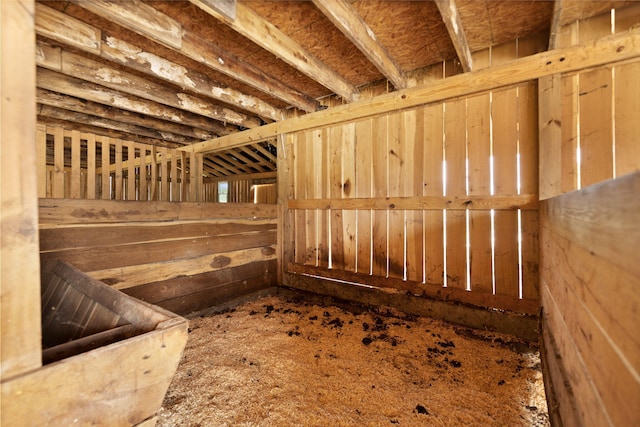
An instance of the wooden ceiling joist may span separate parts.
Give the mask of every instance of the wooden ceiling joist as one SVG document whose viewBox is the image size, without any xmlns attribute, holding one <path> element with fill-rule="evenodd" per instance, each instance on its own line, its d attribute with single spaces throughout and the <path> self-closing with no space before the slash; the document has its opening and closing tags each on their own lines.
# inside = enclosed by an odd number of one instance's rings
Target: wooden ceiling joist
<svg viewBox="0 0 640 427">
<path fill-rule="evenodd" d="M 302 47 L 296 42 L 272 24 L 264 19 L 250 8 L 241 3 L 236 4 L 236 18 L 232 21 L 211 7 L 204 0 L 189 0 L 200 8 L 264 49 L 270 52 L 288 64 L 350 102 L 358 100 L 359 95 L 358 90 L 341 76 Z"/>
<path fill-rule="evenodd" d="M 243 114 L 231 109 L 217 105 L 185 92 L 174 91 L 161 84 L 150 81 L 131 73 L 112 68 L 100 62 L 92 60 L 41 41 L 37 41 L 37 66 L 47 68 L 116 90 L 173 107 L 181 109 L 226 123 L 230 123 L 247 128 L 255 127 L 261 125 L 261 121 L 257 118 Z"/>
<path fill-rule="evenodd" d="M 161 79 L 189 91 L 223 102 L 231 106 L 271 120 L 280 120 L 283 114 L 279 109 L 258 98 L 245 94 L 214 81 L 204 74 L 190 70 L 183 66 L 170 61 L 110 35 L 54 9 L 49 8 L 41 4 L 37 4 L 36 33 L 61 43 L 80 49 L 86 50 L 99 56 L 104 59 L 129 67 L 147 75 Z"/>
<path fill-rule="evenodd" d="M 435 0 L 435 2 L 441 15 L 457 54 L 459 60 L 464 71 L 467 72 L 472 71 L 473 67 L 473 62 L 471 53 L 458 11 L 455 0 Z"/>
<path fill-rule="evenodd" d="M 627 32 L 601 39 L 592 44 L 575 46 L 544 52 L 514 60 L 494 67 L 457 75 L 429 84 L 389 93 L 356 103 L 339 106 L 315 113 L 289 119 L 219 138 L 201 142 L 180 149 L 188 152 L 207 153 L 255 143 L 275 138 L 281 134 L 334 125 L 416 106 L 439 102 L 462 96 L 466 96 L 516 84 L 549 75 L 566 72 L 570 72 L 640 57 L 640 32 Z"/>
<path fill-rule="evenodd" d="M 95 116 L 123 123 L 156 130 L 160 132 L 166 132 L 186 136 L 192 143 L 196 140 L 210 139 L 220 135 L 225 135 L 230 133 L 226 128 L 219 126 L 213 131 L 209 131 L 154 118 L 141 114 L 127 111 L 86 100 L 54 92 L 44 89 L 38 88 L 36 92 L 36 101 L 40 104 L 58 107 L 69 111 L 89 114 Z"/>
<path fill-rule="evenodd" d="M 136 113 L 140 113 L 160 119 L 201 129 L 209 129 L 213 131 L 214 127 L 218 125 L 205 117 L 176 108 L 171 107 L 107 88 L 90 82 L 65 75 L 43 68 L 39 67 L 37 71 L 37 84 L 40 88 L 110 106 Z"/>
<path fill-rule="evenodd" d="M 80 112 L 75 112 L 47 105 L 38 104 L 38 115 L 52 119 L 81 123 L 105 130 L 112 130 L 129 134 L 143 136 L 159 140 L 164 140 L 174 143 L 176 146 L 190 144 L 194 140 L 183 136 L 155 130 L 148 128 L 99 117 Z"/>
<path fill-rule="evenodd" d="M 318 110 L 320 104 L 313 98 L 291 88 L 235 55 L 229 53 L 203 40 L 197 35 L 183 29 L 169 17 L 145 4 L 141 4 L 138 0 L 130 2 L 118 2 L 73 0 L 77 5 L 103 18 L 116 22 L 125 29 L 139 34 L 146 37 L 209 67 L 213 70 L 224 74 L 300 109 L 307 112 L 312 112 Z M 173 28 L 174 23 L 180 27 L 180 39 L 176 40 L 172 35 L 173 31 L 162 30 L 157 36 L 153 34 L 153 23 L 155 19 L 162 20 L 164 28 Z"/>
<path fill-rule="evenodd" d="M 363 19 L 351 5 L 349 1 L 343 0 L 334 0 L 330 1 L 322 0 L 313 0 L 314 5 L 358 48 L 397 89 L 405 89 L 408 85 L 407 78 L 384 46 L 380 43 L 371 29 Z"/>
</svg>

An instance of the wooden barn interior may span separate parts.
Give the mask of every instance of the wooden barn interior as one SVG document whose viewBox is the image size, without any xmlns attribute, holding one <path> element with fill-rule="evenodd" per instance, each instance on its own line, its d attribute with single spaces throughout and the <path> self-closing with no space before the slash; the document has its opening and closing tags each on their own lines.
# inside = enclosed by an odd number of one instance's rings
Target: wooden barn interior
<svg viewBox="0 0 640 427">
<path fill-rule="evenodd" d="M 129 0 L 1 1 L 2 108 L 1 113 L 1 325 L 2 425 L 83 425 L 109 420 L 109 425 L 152 425 L 187 338 L 187 322 L 181 316 L 273 287 L 301 290 L 513 335 L 539 344 L 552 425 L 632 426 L 640 424 L 640 78 L 640 3 L 636 1 L 382 0 Z"/>
</svg>

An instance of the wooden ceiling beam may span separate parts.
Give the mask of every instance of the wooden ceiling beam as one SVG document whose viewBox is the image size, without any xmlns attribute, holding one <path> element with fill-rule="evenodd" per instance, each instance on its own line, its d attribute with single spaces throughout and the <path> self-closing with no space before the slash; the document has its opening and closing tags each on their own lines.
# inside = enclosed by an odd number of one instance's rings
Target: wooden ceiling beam
<svg viewBox="0 0 640 427">
<path fill-rule="evenodd" d="M 67 110 L 48 105 L 38 104 L 38 115 L 43 117 L 91 126 L 102 129 L 126 133 L 170 142 L 176 145 L 186 145 L 194 142 L 194 140 L 183 136 L 131 124 L 125 123 L 91 115 L 85 113 L 72 111 Z M 104 135 L 104 132 L 98 133 Z"/>
<path fill-rule="evenodd" d="M 127 124 L 134 125 L 156 130 L 160 132 L 167 132 L 188 137 L 192 142 L 195 140 L 204 140 L 231 133 L 225 128 L 221 126 L 213 131 L 207 131 L 197 128 L 159 119 L 141 114 L 120 109 L 62 94 L 44 89 L 38 88 L 36 92 L 36 101 L 41 104 L 76 112 L 83 113 Z"/>
<path fill-rule="evenodd" d="M 171 90 L 165 86 L 145 79 L 129 72 L 117 70 L 101 63 L 38 40 L 37 45 L 37 65 L 46 68 L 71 76 L 142 98 L 195 113 L 225 123 L 230 123 L 248 128 L 260 126 L 262 122 L 258 119 L 212 103 L 188 93 Z"/>
<path fill-rule="evenodd" d="M 364 20 L 351 5 L 347 0 L 334 0 L 330 1 L 322 0 L 313 0 L 314 5 L 358 48 L 397 89 L 403 89 L 408 87 L 408 80 L 388 51 L 378 40 L 373 31 Z"/>
<path fill-rule="evenodd" d="M 602 38 L 593 43 L 568 47 L 544 52 L 514 60 L 493 67 L 453 76 L 427 84 L 381 95 L 357 103 L 338 106 L 322 111 L 273 123 L 234 134 L 194 144 L 180 149 L 188 152 L 205 153 L 237 147 L 272 139 L 282 134 L 324 127 L 400 110 L 444 101 L 451 99 L 485 92 L 554 74 L 578 71 L 607 64 L 612 64 L 640 57 L 640 32 L 626 32 Z"/>
<path fill-rule="evenodd" d="M 256 154 L 248 151 L 249 146 L 245 146 L 229 150 L 234 153 L 234 155 L 244 158 L 247 162 L 264 168 L 268 171 L 272 171 L 276 169 L 277 165 L 264 159 L 263 157 Z"/>
<path fill-rule="evenodd" d="M 159 147 L 178 148 L 180 145 L 160 139 L 146 137 L 141 135 L 131 134 L 124 132 L 98 127 L 82 123 L 74 122 L 70 122 L 66 120 L 52 118 L 38 115 L 37 120 L 38 124 L 42 124 L 50 126 L 59 127 L 66 129 L 73 129 L 81 132 L 104 136 L 151 145 L 154 145 Z"/>
<path fill-rule="evenodd" d="M 357 100 L 359 96 L 358 90 L 341 76 L 306 50 L 296 42 L 247 6 L 242 3 L 237 3 L 235 20 L 231 20 L 208 5 L 206 1 L 200 0 L 189 0 L 200 8 L 264 49 L 270 52 L 280 59 L 348 101 L 352 102 Z"/>
<path fill-rule="evenodd" d="M 473 62 L 470 49 L 465 34 L 458 11 L 455 0 L 434 0 L 439 10 L 452 42 L 463 69 L 466 73 L 472 71 L 473 67 Z"/>
<path fill-rule="evenodd" d="M 149 38 L 210 68 L 233 78 L 262 92 L 307 112 L 312 112 L 318 110 L 320 105 L 318 101 L 309 96 L 289 87 L 241 58 L 204 41 L 198 35 L 181 28 L 180 24 L 148 5 L 137 1 L 131 1 L 111 2 L 103 0 L 95 1 L 73 0 L 75 4 L 103 18 L 116 22 L 121 26 L 126 29 Z M 158 34 L 154 34 L 153 25 L 154 18 L 165 22 L 164 28 L 171 27 L 175 24 L 179 26 L 181 37 L 179 41 L 172 36 L 172 31 L 163 30 Z"/>
<path fill-rule="evenodd" d="M 116 91 L 99 85 L 43 68 L 38 67 L 37 74 L 37 87 L 66 95 L 84 99 L 104 105 L 111 106 L 128 111 L 148 115 L 159 119 L 202 129 L 210 129 L 214 131 L 219 124 L 205 117 L 134 96 Z M 224 128 L 230 129 L 231 125 Z"/>
<path fill-rule="evenodd" d="M 206 75 L 190 70 L 185 67 L 146 51 L 125 41 L 121 40 L 85 23 L 56 10 L 40 4 L 36 4 L 36 33 L 61 43 L 96 54 L 102 58 L 136 70 L 147 75 L 161 79 L 180 87 L 185 90 L 202 95 L 270 120 L 281 120 L 284 113 L 279 109 L 258 98 L 243 93 L 212 80 Z"/>
</svg>

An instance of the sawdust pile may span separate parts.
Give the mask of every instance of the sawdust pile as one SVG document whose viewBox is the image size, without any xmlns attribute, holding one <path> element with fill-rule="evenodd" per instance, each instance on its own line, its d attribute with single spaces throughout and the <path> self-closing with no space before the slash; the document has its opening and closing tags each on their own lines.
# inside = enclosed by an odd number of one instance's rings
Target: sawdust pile
<svg viewBox="0 0 640 427">
<path fill-rule="evenodd" d="M 388 308 L 369 309 L 340 305 L 326 298 L 288 295 L 264 297 L 215 314 L 202 313 L 190 320 L 190 334 L 183 358 L 159 414 L 158 426 L 333 426 L 442 425 L 549 426 L 538 353 L 511 337 L 457 327 L 435 320 L 407 315 Z"/>
</svg>

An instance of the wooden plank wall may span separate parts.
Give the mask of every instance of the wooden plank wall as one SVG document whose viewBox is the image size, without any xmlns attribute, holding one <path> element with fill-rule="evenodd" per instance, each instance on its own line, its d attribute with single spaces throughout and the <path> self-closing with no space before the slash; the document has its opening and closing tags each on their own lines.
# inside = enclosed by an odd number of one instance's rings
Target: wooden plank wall
<svg viewBox="0 0 640 427">
<path fill-rule="evenodd" d="M 160 147 L 43 125 L 37 125 L 38 196 L 42 198 L 97 199 L 108 200 L 190 201 L 214 201 L 203 188 L 202 166 L 203 156 L 199 154 L 190 154 L 170 148 Z"/>
<path fill-rule="evenodd" d="M 555 396 L 556 403 L 550 408 L 565 426 L 595 425 L 608 426 L 628 426 L 640 424 L 640 330 L 638 326 L 638 309 L 640 305 L 640 266 L 638 259 L 640 196 L 640 172 L 543 201 L 541 208 L 541 276 L 543 315 L 543 360 L 548 394 Z"/>
<path fill-rule="evenodd" d="M 640 145 L 637 140 L 640 129 L 638 114 L 640 110 L 640 61 L 635 60 L 620 64 L 603 66 L 581 72 L 550 76 L 540 80 L 540 171 L 540 198 L 543 200 L 596 183 L 640 170 Z M 640 24 L 640 4 L 634 4 L 626 7 L 590 19 L 579 21 L 561 28 L 557 37 L 558 48 L 579 44 L 588 44 L 601 37 L 614 33 L 620 33 Z"/>
<path fill-rule="evenodd" d="M 68 199 L 40 199 L 40 255 L 42 264 L 53 259 L 64 260 L 94 278 L 102 281 L 128 294 L 183 315 L 250 292 L 276 285 L 276 237 L 277 222 L 275 205 L 259 204 L 214 204 L 159 202 Z"/>
<path fill-rule="evenodd" d="M 640 358 L 640 334 L 638 328 L 640 273 L 638 266 L 639 219 L 640 163 L 640 60 L 540 79 L 540 198 L 545 199 L 541 204 L 541 246 L 542 358 L 547 395 L 550 399 L 551 419 L 566 426 L 595 425 L 623 426 L 640 424 Z M 634 4 L 622 9 L 563 27 L 558 38 L 560 46 L 589 43 L 597 37 L 629 30 L 640 23 L 640 5 Z"/>
<path fill-rule="evenodd" d="M 406 110 L 342 125 L 288 135 L 287 144 L 289 179 L 288 213 L 294 225 L 284 240 L 292 242 L 287 270 L 291 273 L 313 275 L 451 299 L 481 306 L 537 315 L 538 299 L 537 169 L 538 165 L 537 81 L 500 90 Z M 545 38 L 537 36 L 516 41 L 476 54 L 474 61 L 480 67 L 487 67 L 544 50 Z M 455 64 L 447 63 L 432 68 L 422 79 L 437 79 L 459 72 Z"/>
</svg>

